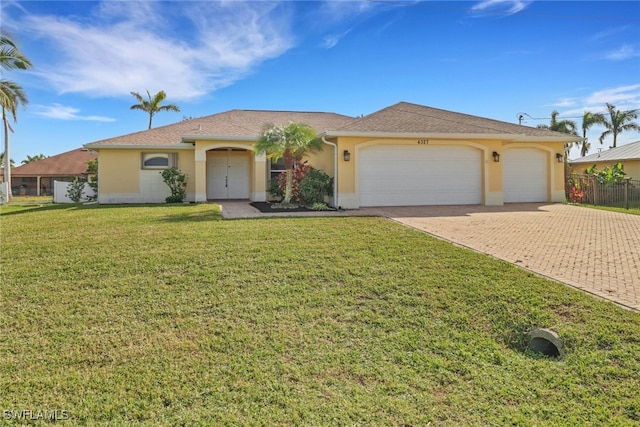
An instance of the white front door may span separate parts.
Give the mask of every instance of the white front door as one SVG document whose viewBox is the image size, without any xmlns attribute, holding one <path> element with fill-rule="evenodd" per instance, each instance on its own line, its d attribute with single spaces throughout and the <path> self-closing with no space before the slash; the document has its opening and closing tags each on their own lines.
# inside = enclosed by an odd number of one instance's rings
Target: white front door
<svg viewBox="0 0 640 427">
<path fill-rule="evenodd" d="M 249 199 L 249 152 L 245 150 L 224 149 L 207 151 L 207 199 Z"/>
</svg>

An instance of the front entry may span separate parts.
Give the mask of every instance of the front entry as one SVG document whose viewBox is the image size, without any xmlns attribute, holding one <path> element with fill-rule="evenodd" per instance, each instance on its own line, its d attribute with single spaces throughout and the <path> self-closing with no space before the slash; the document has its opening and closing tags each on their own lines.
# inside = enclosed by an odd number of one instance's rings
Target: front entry
<svg viewBox="0 0 640 427">
<path fill-rule="evenodd" d="M 207 199 L 249 199 L 249 152 L 246 150 L 228 148 L 211 150 L 207 152 Z"/>
</svg>

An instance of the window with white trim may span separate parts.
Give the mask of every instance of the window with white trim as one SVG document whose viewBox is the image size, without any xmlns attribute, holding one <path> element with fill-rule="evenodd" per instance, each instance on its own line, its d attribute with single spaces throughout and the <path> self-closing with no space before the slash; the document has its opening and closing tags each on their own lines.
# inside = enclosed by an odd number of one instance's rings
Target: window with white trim
<svg viewBox="0 0 640 427">
<path fill-rule="evenodd" d="M 276 178 L 279 174 L 286 171 L 286 169 L 284 163 L 284 158 L 280 158 L 277 162 L 272 159 L 270 160 L 269 167 L 270 174 L 269 175 L 270 179 Z"/>
<path fill-rule="evenodd" d="M 154 169 L 158 170 L 167 169 L 174 167 L 177 167 L 177 153 L 157 153 L 142 153 L 141 164 L 142 169 Z"/>
</svg>

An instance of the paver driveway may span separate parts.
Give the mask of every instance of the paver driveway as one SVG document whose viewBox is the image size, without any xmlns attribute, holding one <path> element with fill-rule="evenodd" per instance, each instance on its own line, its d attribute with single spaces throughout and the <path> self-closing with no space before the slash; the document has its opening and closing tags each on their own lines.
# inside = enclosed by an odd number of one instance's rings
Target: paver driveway
<svg viewBox="0 0 640 427">
<path fill-rule="evenodd" d="M 640 311 L 640 216 L 558 204 L 514 204 L 502 206 L 467 206 L 368 208 L 360 211 L 382 215 L 436 236 L 490 255 L 634 309 Z"/>
</svg>

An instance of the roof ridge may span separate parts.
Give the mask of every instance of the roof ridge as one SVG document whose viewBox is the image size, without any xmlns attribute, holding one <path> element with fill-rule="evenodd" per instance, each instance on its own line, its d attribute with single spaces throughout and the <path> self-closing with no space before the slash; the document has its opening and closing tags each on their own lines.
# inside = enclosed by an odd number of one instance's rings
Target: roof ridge
<svg viewBox="0 0 640 427">
<path fill-rule="evenodd" d="M 534 128 L 529 126 L 517 124 L 485 117 L 475 115 L 467 113 L 458 112 L 435 107 L 426 106 L 407 102 L 400 102 L 387 108 L 393 108 L 397 107 L 401 104 L 406 104 L 415 106 L 424 109 L 430 109 L 458 116 L 463 116 L 476 119 L 482 122 L 492 122 L 498 124 L 522 127 L 531 129 L 546 130 L 543 128 Z M 504 131 L 493 127 L 474 123 L 474 126 L 476 126 L 495 131 L 502 132 Z M 438 117 L 426 114 L 422 114 L 417 112 L 401 109 L 401 111 L 418 115 L 422 115 L 435 118 L 437 119 Z M 464 123 L 464 121 L 458 120 L 447 120 L 457 123 Z"/>
</svg>

